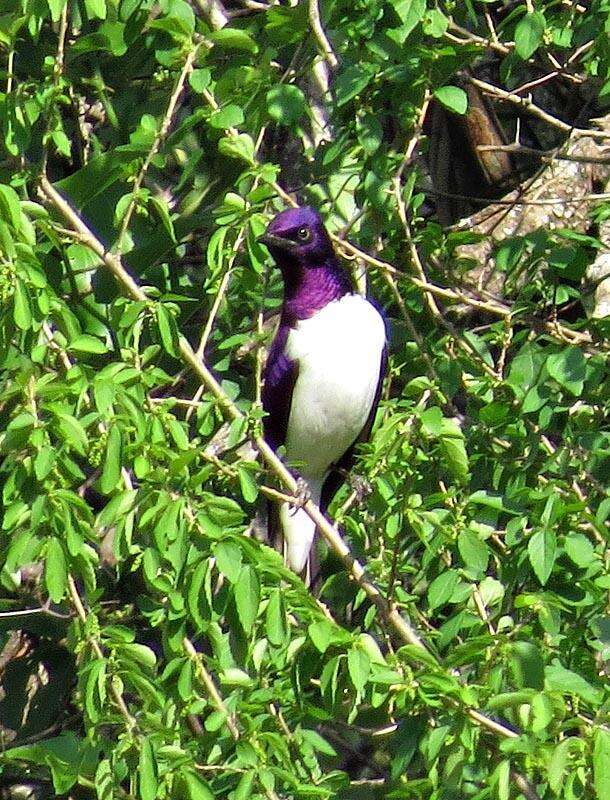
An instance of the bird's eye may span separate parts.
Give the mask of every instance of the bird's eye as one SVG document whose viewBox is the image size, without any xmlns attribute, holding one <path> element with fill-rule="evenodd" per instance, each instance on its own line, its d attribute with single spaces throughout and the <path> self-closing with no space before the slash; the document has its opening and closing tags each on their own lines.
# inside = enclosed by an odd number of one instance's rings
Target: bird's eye
<svg viewBox="0 0 610 800">
<path fill-rule="evenodd" d="M 310 232 L 308 228 L 304 226 L 298 229 L 297 234 L 298 239 L 304 242 L 309 240 L 310 236 Z"/>
</svg>

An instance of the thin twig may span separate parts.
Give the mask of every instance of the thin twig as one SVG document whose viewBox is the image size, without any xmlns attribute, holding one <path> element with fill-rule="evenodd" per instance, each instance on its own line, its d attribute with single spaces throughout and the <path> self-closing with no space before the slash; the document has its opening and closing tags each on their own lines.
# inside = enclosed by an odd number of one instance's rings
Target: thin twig
<svg viewBox="0 0 610 800">
<path fill-rule="evenodd" d="M 7 75 L 6 94 L 9 95 L 12 93 L 12 88 L 14 76 L 13 69 L 14 71 L 14 61 L 15 51 L 12 47 L 8 52 L 7 65 Z"/>
<path fill-rule="evenodd" d="M 137 731 L 138 727 L 136 720 L 131 714 L 122 695 L 118 690 L 114 682 L 115 681 L 109 680 L 109 689 L 121 714 L 125 720 L 128 728 L 132 732 Z M 85 624 L 88 616 L 81 599 L 73 577 L 68 574 L 68 586 L 73 605 L 82 624 Z M 98 659 L 105 660 L 104 654 L 97 639 L 89 634 L 87 641 Z"/>
<path fill-rule="evenodd" d="M 117 251 L 122 252 L 124 238 L 127 231 L 138 200 L 137 196 L 149 168 L 162 143 L 168 134 L 180 96 L 186 80 L 193 69 L 201 44 L 197 43 L 188 54 L 171 96 L 161 125 L 155 137 L 152 145 L 134 182 L 131 192 L 132 196 L 122 221 L 117 241 Z"/>
<path fill-rule="evenodd" d="M 476 149 L 479 151 L 489 151 L 515 153 L 535 156 L 542 160 L 549 161 L 560 160 L 578 163 L 610 165 L 610 156 L 583 156 L 575 154 L 561 153 L 557 149 L 547 150 L 542 150 L 514 143 L 506 145 L 477 145 Z M 550 202 L 566 202 L 564 198 L 557 198 L 553 200 L 538 201 L 538 205 L 542 202 L 546 204 Z M 600 199 L 597 194 L 588 194 L 583 197 L 589 199 Z M 498 201 L 494 200 L 490 203 L 494 204 Z M 581 198 L 576 199 L 580 202 Z"/>
<path fill-rule="evenodd" d="M 600 131 L 578 128 L 555 117 L 535 104 L 531 101 L 518 95 L 495 86 L 472 76 L 469 76 L 470 83 L 485 92 L 506 101 L 518 106 L 531 115 L 536 117 L 544 121 L 550 125 L 566 133 L 601 139 L 610 139 L 610 133 L 605 131 Z"/>
<path fill-rule="evenodd" d="M 62 10 L 60 18 L 60 23 L 58 37 L 58 47 L 54 67 L 54 82 L 57 86 L 64 70 L 65 50 L 65 43 L 68 24 L 68 8 L 70 4 L 66 2 Z"/>
<path fill-rule="evenodd" d="M 201 655 L 196 651 L 192 643 L 188 637 L 184 637 L 183 642 L 183 647 L 193 664 L 197 675 L 205 687 L 216 709 L 226 717 L 226 724 L 234 740 L 237 741 L 240 737 L 240 733 L 234 716 L 230 713 L 217 689 L 211 676 L 204 665 Z"/>
</svg>

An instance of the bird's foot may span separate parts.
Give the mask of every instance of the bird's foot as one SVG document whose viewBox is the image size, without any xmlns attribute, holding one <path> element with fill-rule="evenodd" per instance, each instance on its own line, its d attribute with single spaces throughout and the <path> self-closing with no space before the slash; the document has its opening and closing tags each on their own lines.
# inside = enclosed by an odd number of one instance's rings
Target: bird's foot
<svg viewBox="0 0 610 800">
<path fill-rule="evenodd" d="M 294 493 L 295 503 L 291 504 L 291 513 L 294 514 L 306 504 L 311 498 L 311 492 L 307 483 L 301 476 L 296 478 L 297 487 Z"/>
<path fill-rule="evenodd" d="M 353 473 L 349 473 L 347 479 L 352 490 L 355 493 L 358 500 L 360 502 L 373 491 L 373 488 L 370 481 L 364 476 Z"/>
</svg>

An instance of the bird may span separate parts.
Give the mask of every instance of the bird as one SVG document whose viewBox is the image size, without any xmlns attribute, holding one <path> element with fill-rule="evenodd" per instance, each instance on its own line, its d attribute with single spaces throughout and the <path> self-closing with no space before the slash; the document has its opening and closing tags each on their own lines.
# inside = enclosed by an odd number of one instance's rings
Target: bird
<svg viewBox="0 0 610 800">
<path fill-rule="evenodd" d="M 279 326 L 269 351 L 263 376 L 262 403 L 265 414 L 263 421 L 265 438 L 274 450 L 284 447 L 287 464 L 297 469 L 302 496 L 313 500 L 324 513 L 353 462 L 355 445 L 369 438 L 379 400 L 387 364 L 387 338 L 385 320 L 374 304 L 355 291 L 348 273 L 337 258 L 330 237 L 318 212 L 312 206 L 289 208 L 275 216 L 259 239 L 268 249 L 282 275 L 284 290 Z M 301 506 L 283 503 L 269 507 L 268 538 L 284 554 L 285 563 L 309 584 L 318 576 L 314 540 L 317 527 Z"/>
</svg>

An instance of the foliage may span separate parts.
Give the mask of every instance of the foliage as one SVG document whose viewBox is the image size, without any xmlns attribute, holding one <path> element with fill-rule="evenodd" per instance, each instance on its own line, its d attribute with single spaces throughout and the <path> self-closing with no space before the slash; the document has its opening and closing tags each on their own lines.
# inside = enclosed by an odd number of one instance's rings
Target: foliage
<svg viewBox="0 0 610 800">
<path fill-rule="evenodd" d="M 1 466 L 3 501 L 0 561 L 2 644 L 16 628 L 75 657 L 69 702 L 45 732 L 3 728 L 2 780 L 50 780 L 57 796 L 112 798 L 380 797 L 605 800 L 610 795 L 608 545 L 610 439 L 607 341 L 584 317 L 578 284 L 600 241 L 565 230 L 539 231 L 499 246 L 496 263 L 511 279 L 503 317 L 482 299 L 473 314 L 451 317 L 445 290 L 467 286 L 452 253 L 470 234 L 443 231 L 426 209 L 421 169 L 407 156 L 429 96 L 460 115 L 468 99 L 455 74 L 485 56 L 490 5 L 366 0 L 322 4 L 324 27 L 338 58 L 324 142 L 314 147 L 320 110 L 310 71 L 322 45 L 311 32 L 307 5 L 236 4 L 226 26 L 215 23 L 205 0 L 5 0 L 0 17 L 0 108 Z M 259 427 L 261 349 L 271 334 L 263 319 L 280 305 L 281 286 L 256 238 L 286 199 L 281 185 L 322 210 L 333 232 L 342 231 L 378 260 L 366 263 L 370 291 L 383 305 L 392 329 L 391 372 L 372 441 L 362 448 L 357 468 L 370 492 L 343 488 L 332 509 L 355 555 L 387 599 L 421 631 L 429 652 L 407 643 L 338 560 L 329 555 L 321 605 L 271 550 L 243 533 L 272 477 L 247 453 L 246 440 Z M 572 3 L 508 4 L 498 16 L 498 75 L 509 90 L 554 59 L 586 82 L 602 111 L 610 87 L 609 5 L 602 0 L 582 6 Z M 225 425 L 225 406 L 186 368 L 183 335 L 199 350 L 245 418 Z M 39 181 L 44 171 L 108 252 L 96 250 Z M 140 300 L 110 270 L 119 258 L 147 294 Z M 417 252 L 424 257 L 432 294 L 417 279 Z"/>
</svg>

